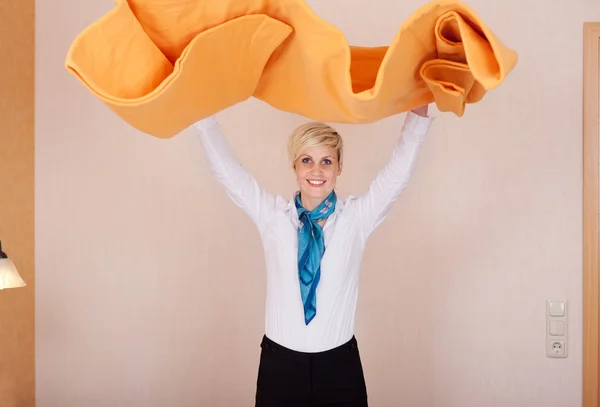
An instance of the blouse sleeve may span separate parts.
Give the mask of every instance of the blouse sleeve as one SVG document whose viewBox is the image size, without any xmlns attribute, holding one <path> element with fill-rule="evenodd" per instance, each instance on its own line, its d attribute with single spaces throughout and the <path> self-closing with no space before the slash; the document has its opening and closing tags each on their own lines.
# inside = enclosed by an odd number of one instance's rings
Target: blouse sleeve
<svg viewBox="0 0 600 407">
<path fill-rule="evenodd" d="M 218 123 L 215 118 L 211 116 L 196 123 L 193 126 L 202 144 L 212 173 L 224 187 L 228 195 L 252 220 L 257 226 L 261 234 L 275 210 L 276 197 L 264 191 L 257 181 L 241 164 L 236 158 L 221 131 Z"/>
<path fill-rule="evenodd" d="M 409 111 L 407 115 L 398 141 L 392 153 L 391 158 L 385 166 L 371 183 L 367 192 L 356 198 L 357 215 L 363 235 L 366 239 L 379 225 L 384 219 L 402 192 L 406 187 L 413 173 L 422 144 L 434 119 L 430 117 L 423 117 Z"/>
</svg>

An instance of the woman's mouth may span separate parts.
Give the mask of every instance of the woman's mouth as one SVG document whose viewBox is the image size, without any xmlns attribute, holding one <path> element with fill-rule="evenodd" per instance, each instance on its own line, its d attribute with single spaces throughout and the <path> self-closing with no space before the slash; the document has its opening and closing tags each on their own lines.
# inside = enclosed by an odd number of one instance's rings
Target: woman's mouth
<svg viewBox="0 0 600 407">
<path fill-rule="evenodd" d="M 323 180 L 314 180 L 308 179 L 307 181 L 311 186 L 318 187 L 322 186 L 327 181 Z"/>
</svg>

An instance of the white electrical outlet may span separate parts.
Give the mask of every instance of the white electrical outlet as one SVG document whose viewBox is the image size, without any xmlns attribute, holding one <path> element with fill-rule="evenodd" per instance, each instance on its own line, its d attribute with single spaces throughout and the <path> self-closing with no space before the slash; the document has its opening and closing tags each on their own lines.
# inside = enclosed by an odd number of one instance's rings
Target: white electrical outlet
<svg viewBox="0 0 600 407">
<path fill-rule="evenodd" d="M 564 355 L 565 353 L 565 345 L 563 340 L 551 340 L 549 344 L 550 352 L 552 355 L 557 356 Z"/>
<path fill-rule="evenodd" d="M 568 329 L 568 324 L 567 301 L 557 300 L 548 300 L 546 310 L 546 348 L 547 356 L 553 358 L 566 358 L 568 355 L 568 342 L 567 337 Z"/>
</svg>

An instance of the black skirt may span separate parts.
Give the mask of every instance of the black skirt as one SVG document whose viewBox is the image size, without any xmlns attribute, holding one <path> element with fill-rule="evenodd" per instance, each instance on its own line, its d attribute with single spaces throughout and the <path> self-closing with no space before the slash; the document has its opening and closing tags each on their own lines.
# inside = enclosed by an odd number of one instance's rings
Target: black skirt
<svg viewBox="0 0 600 407">
<path fill-rule="evenodd" d="M 255 407 L 368 407 L 365 380 L 357 342 L 354 337 L 348 342 L 338 347 L 324 352 L 308 353 L 294 351 L 275 343 L 264 335 L 261 345 L 260 363 L 258 373 Z"/>
</svg>

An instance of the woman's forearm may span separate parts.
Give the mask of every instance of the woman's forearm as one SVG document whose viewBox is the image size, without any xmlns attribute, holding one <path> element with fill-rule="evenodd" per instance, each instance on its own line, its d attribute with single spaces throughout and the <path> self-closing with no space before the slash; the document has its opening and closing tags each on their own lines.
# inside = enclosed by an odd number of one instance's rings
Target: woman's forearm
<svg viewBox="0 0 600 407">
<path fill-rule="evenodd" d="M 357 208 L 365 236 L 367 236 L 379 225 L 408 184 L 415 168 L 422 144 L 434 119 L 430 117 L 424 117 L 413 111 L 407 113 L 400 137 L 392 153 L 391 158 L 370 184 L 368 192 L 357 198 Z"/>
<path fill-rule="evenodd" d="M 217 179 L 225 188 L 230 198 L 251 217 L 261 230 L 272 212 L 275 198 L 263 190 L 256 180 L 243 166 L 235 156 L 221 130 L 218 123 L 214 117 L 209 117 L 194 124 L 193 126 L 204 148 L 205 154 L 211 170 Z"/>
</svg>

